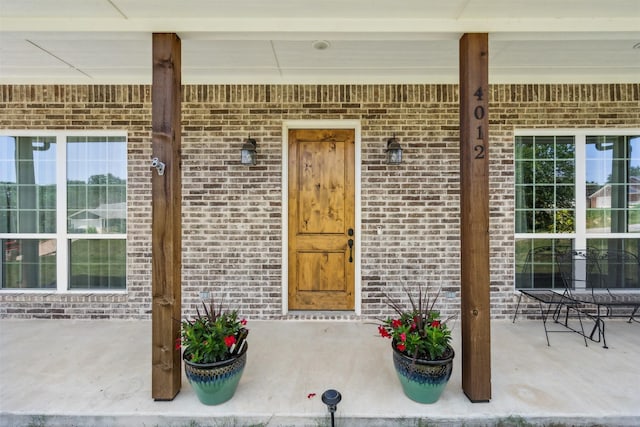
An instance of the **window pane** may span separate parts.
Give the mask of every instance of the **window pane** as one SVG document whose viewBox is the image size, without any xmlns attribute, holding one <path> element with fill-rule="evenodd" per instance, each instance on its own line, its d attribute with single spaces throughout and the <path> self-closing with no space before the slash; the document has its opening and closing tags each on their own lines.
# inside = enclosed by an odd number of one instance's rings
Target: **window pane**
<svg viewBox="0 0 640 427">
<path fill-rule="evenodd" d="M 594 233 L 623 233 L 638 230 L 639 219 L 638 214 L 640 207 L 640 195 L 637 190 L 640 182 L 640 136 L 588 136 L 586 144 L 586 170 L 585 185 L 587 197 L 587 232 Z"/>
<path fill-rule="evenodd" d="M 557 267 L 556 259 L 559 254 L 572 248 L 572 240 L 568 239 L 518 239 L 516 242 L 516 288 L 564 288 L 561 276 Z"/>
<path fill-rule="evenodd" d="M 555 205 L 555 188 L 552 186 L 543 186 L 539 185 L 535 187 L 535 207 L 539 209 L 546 208 L 553 208 Z"/>
<path fill-rule="evenodd" d="M 31 289 L 56 288 L 56 239 L 45 240 L 27 239 L 0 239 L 2 246 L 2 262 L 0 268 L 2 279 L 2 288 L 16 289 L 20 288 Z"/>
<path fill-rule="evenodd" d="M 55 137 L 21 137 L 1 136 L 0 141 L 0 206 L 3 210 L 0 214 L 0 232 L 7 233 L 56 233 L 56 214 L 55 210 L 56 188 L 56 148 Z"/>
<path fill-rule="evenodd" d="M 516 144 L 516 158 L 520 160 L 530 160 L 534 158 L 533 153 L 533 136 L 518 136 L 515 138 Z"/>
<path fill-rule="evenodd" d="M 560 161 L 561 160 L 555 162 L 555 175 L 557 183 L 572 184 L 573 186 L 575 179 L 575 164 L 573 159 L 568 161 L 564 160 Z"/>
<path fill-rule="evenodd" d="M 17 196 L 18 194 L 16 185 L 10 183 L 0 182 L 0 233 L 15 233 L 17 230 Z M 4 171 L 0 168 L 0 175 Z"/>
<path fill-rule="evenodd" d="M 518 161 L 515 166 L 516 166 L 516 184 L 520 184 L 531 183 L 533 182 L 533 167 L 534 163 L 531 161 Z"/>
<path fill-rule="evenodd" d="M 589 239 L 586 244 L 590 250 L 597 251 L 602 254 L 606 253 L 608 255 L 598 257 L 599 263 L 599 271 L 601 275 L 601 285 L 610 289 L 623 288 L 640 288 L 640 261 L 638 261 L 640 244 L 640 238 L 631 238 L 627 239 Z"/>
<path fill-rule="evenodd" d="M 557 208 L 574 208 L 575 204 L 575 200 L 574 187 L 565 185 L 559 185 L 555 188 L 556 192 L 555 198 L 556 202 L 555 204 Z"/>
<path fill-rule="evenodd" d="M 525 209 L 533 207 L 533 186 L 517 186 L 516 192 L 518 196 L 516 200 L 516 209 Z"/>
<path fill-rule="evenodd" d="M 540 210 L 534 212 L 535 222 L 534 226 L 535 228 L 534 232 L 539 233 L 554 233 L 554 211 L 550 210 Z"/>
<path fill-rule="evenodd" d="M 67 167 L 68 231 L 72 233 L 89 233 L 93 234 L 120 233 L 126 233 L 126 182 L 127 178 L 126 163 L 126 141 L 124 137 L 69 137 L 67 147 Z"/>
<path fill-rule="evenodd" d="M 575 210 L 566 210 L 556 210 L 556 218 L 555 222 L 556 226 L 555 233 L 575 233 Z"/>
<path fill-rule="evenodd" d="M 554 160 L 555 146 L 554 148 L 555 138 L 553 137 L 541 137 L 539 136 L 534 138 L 534 146 L 535 158 L 539 160 L 546 159 Z"/>
<path fill-rule="evenodd" d="M 126 240 L 108 240 L 76 239 L 69 242 L 70 272 L 69 289 L 125 289 L 126 283 Z"/>
<path fill-rule="evenodd" d="M 560 136 L 556 138 L 555 155 L 555 160 L 569 160 L 573 161 L 575 155 L 575 151 L 574 136 Z"/>
<path fill-rule="evenodd" d="M 553 184 L 555 181 L 555 162 L 551 161 L 539 161 L 535 163 L 534 172 L 534 180 L 535 184 Z"/>
<path fill-rule="evenodd" d="M 525 210 L 516 210 L 516 233 L 531 233 L 534 231 L 533 224 L 533 212 Z"/>
</svg>

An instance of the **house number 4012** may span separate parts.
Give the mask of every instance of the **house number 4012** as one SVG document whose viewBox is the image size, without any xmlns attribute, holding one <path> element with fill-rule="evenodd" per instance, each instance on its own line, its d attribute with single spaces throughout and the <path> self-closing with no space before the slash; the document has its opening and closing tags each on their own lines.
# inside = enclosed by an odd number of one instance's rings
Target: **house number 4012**
<svg viewBox="0 0 640 427">
<path fill-rule="evenodd" d="M 482 123 L 477 127 L 477 140 L 482 140 L 484 143 L 474 145 L 474 152 L 476 152 L 475 159 L 485 159 L 484 131 Z M 485 116 L 485 110 L 484 106 L 480 104 L 475 107 L 473 114 L 475 119 L 481 121 Z M 482 87 L 479 87 L 473 95 L 478 102 L 482 101 L 483 95 Z"/>
</svg>

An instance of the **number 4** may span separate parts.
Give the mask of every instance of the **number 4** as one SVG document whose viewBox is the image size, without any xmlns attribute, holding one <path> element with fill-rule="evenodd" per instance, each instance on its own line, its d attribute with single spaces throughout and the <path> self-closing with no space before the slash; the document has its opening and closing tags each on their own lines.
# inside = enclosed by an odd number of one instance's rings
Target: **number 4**
<svg viewBox="0 0 640 427">
<path fill-rule="evenodd" d="M 483 96 L 483 94 L 482 87 L 479 87 L 476 91 L 473 96 L 477 97 L 477 100 L 480 101 L 482 100 Z"/>
</svg>

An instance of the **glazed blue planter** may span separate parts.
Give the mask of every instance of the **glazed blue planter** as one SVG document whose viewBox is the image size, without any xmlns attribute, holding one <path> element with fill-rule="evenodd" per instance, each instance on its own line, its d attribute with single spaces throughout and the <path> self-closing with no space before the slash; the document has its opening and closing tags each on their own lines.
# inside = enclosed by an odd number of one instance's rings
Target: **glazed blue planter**
<svg viewBox="0 0 640 427">
<path fill-rule="evenodd" d="M 217 405 L 225 402 L 232 398 L 236 390 L 245 367 L 248 345 L 245 345 L 241 353 L 234 358 L 219 362 L 203 364 L 191 362 L 184 358 L 185 372 L 188 380 L 195 392 L 200 402 L 206 405 Z"/>
<path fill-rule="evenodd" d="M 453 348 L 449 345 L 444 359 L 438 360 L 415 359 L 400 352 L 392 342 L 393 356 L 393 360 L 395 369 L 406 396 L 415 401 L 421 403 L 433 403 L 438 400 L 445 388 L 451 376 L 453 364 L 453 359 L 455 355 Z"/>
</svg>

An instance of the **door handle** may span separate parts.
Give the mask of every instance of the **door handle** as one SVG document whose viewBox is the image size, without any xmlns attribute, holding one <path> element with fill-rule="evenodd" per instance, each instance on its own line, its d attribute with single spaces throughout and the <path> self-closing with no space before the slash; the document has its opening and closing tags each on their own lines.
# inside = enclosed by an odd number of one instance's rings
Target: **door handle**
<svg viewBox="0 0 640 427">
<path fill-rule="evenodd" d="M 353 263 L 353 247 L 354 241 L 353 239 L 349 239 L 348 241 L 349 251 L 349 262 Z M 347 232 L 348 236 L 352 237 L 354 235 L 354 231 L 353 228 L 349 228 Z"/>
</svg>

